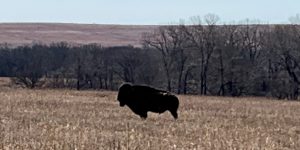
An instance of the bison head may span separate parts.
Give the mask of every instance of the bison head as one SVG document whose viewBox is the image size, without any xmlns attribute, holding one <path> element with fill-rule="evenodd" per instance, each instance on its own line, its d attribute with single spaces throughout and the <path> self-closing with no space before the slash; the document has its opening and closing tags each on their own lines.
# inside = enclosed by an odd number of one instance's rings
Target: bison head
<svg viewBox="0 0 300 150">
<path fill-rule="evenodd" d="M 129 99 L 132 86 L 130 84 L 126 83 L 122 85 L 121 85 L 119 89 L 117 100 L 120 102 L 120 106 L 122 107 L 126 105 L 127 100 Z"/>
</svg>

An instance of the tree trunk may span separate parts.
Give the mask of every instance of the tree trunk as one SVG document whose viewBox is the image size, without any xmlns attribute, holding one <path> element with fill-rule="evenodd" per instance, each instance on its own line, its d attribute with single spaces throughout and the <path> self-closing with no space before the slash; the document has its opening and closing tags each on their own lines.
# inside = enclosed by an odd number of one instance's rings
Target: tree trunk
<svg viewBox="0 0 300 150">
<path fill-rule="evenodd" d="M 184 64 L 181 64 L 180 71 L 179 70 L 178 84 L 178 88 L 177 86 L 178 90 L 177 88 L 177 94 L 180 94 L 182 90 L 182 76 L 183 72 Z"/>
<path fill-rule="evenodd" d="M 221 81 L 220 90 L 219 94 L 220 96 L 224 96 L 225 95 L 224 82 L 224 73 L 223 58 L 223 54 L 221 49 L 220 51 L 220 68 L 221 66 L 220 71 L 220 73 L 221 77 L 220 75 Z"/>
<path fill-rule="evenodd" d="M 98 76 L 99 84 L 99 88 L 102 89 L 103 87 L 102 79 L 101 75 Z"/>
</svg>

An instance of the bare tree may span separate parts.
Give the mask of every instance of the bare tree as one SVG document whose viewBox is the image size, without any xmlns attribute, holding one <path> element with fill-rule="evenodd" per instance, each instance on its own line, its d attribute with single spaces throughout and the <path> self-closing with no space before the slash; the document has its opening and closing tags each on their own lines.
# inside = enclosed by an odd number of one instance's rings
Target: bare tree
<svg viewBox="0 0 300 150">
<path fill-rule="evenodd" d="M 245 56 L 246 59 L 250 60 L 250 61 L 253 65 L 254 63 L 259 56 L 260 56 L 263 38 L 264 35 L 262 31 L 261 32 L 262 28 L 259 28 L 259 25 L 250 24 L 246 23 L 248 24 L 241 26 L 239 32 L 241 40 L 240 45 L 241 50 L 243 50 L 243 52 L 242 52 Z"/>
<path fill-rule="evenodd" d="M 219 17 L 215 15 L 211 14 L 207 14 L 204 18 L 205 25 L 203 25 L 200 18 L 194 18 L 194 20 L 195 24 L 191 26 L 187 31 L 186 29 L 187 39 L 191 41 L 193 47 L 199 51 L 200 57 L 200 94 L 202 95 L 206 95 L 208 87 L 207 82 L 207 74 L 209 67 L 210 60 L 213 53 L 216 50 L 217 46 L 216 44 L 217 40 L 218 33 L 217 28 L 217 22 L 219 21 Z"/>
<path fill-rule="evenodd" d="M 140 66 L 142 64 L 141 55 L 141 50 L 137 48 L 129 47 L 122 47 L 124 48 L 119 48 L 118 53 L 118 54 L 115 59 L 117 64 L 120 68 L 116 72 L 122 79 L 122 80 L 126 82 L 134 83 L 136 82 L 137 74 L 138 73 L 137 70 Z"/>
<path fill-rule="evenodd" d="M 188 63 L 187 65 L 188 59 L 188 54 L 186 54 L 192 52 L 187 48 L 190 47 L 186 44 L 188 44 L 187 38 L 185 32 L 186 28 L 185 25 L 180 25 L 178 26 L 171 26 L 168 28 L 167 28 L 169 35 L 173 40 L 174 48 L 174 52 L 175 64 L 177 75 L 177 93 L 179 94 L 183 91 L 183 87 L 187 88 L 186 87 L 186 82 L 187 78 L 183 81 L 183 77 L 185 73 L 186 74 L 185 77 L 189 77 L 188 76 L 188 72 L 190 71 L 191 67 L 189 68 Z"/>
<path fill-rule="evenodd" d="M 178 33 L 180 32 L 177 26 L 162 26 L 156 31 L 152 34 L 146 34 L 144 35 L 143 44 L 146 46 L 144 47 L 153 48 L 160 52 L 164 70 L 165 70 L 167 81 L 167 88 L 170 92 L 172 89 L 172 75 L 173 69 L 176 61 L 176 54 L 179 50 L 179 52 L 183 52 L 183 48 L 182 47 L 183 41 L 182 37 Z M 186 58 L 182 58 L 185 56 L 181 55 L 180 54 L 179 58 L 182 65 L 179 67 L 180 73 L 179 77 L 180 76 L 178 80 L 180 80 L 179 85 L 180 87 L 181 85 L 182 71 L 184 66 L 184 62 Z"/>
<path fill-rule="evenodd" d="M 236 54 L 238 47 L 239 39 L 237 38 L 237 34 L 238 26 L 234 25 L 223 25 L 223 26 L 219 28 L 219 40 L 218 47 L 216 52 L 216 56 L 218 60 L 218 68 L 220 84 L 218 92 L 217 91 L 218 95 L 224 96 L 226 93 L 226 85 L 229 93 L 233 94 L 231 90 L 233 89 L 232 87 L 234 82 L 232 81 L 233 79 L 232 74 L 233 76 L 232 70 L 232 66 L 231 68 L 232 61 L 237 54 Z"/>
<path fill-rule="evenodd" d="M 299 36 L 300 30 L 299 26 L 289 25 L 277 25 L 271 33 L 268 43 L 268 47 L 270 48 L 270 53 L 272 57 L 269 58 L 270 64 L 269 62 L 270 67 L 269 71 L 271 75 L 270 76 L 272 83 L 276 86 L 272 86 L 273 90 L 273 94 L 279 98 L 297 99 L 299 94 L 300 76 L 300 57 L 299 53 L 300 49 L 300 43 L 299 45 L 300 40 Z"/>
<path fill-rule="evenodd" d="M 298 24 L 299 26 L 300 22 L 300 14 L 296 14 L 295 16 L 291 16 L 289 19 L 290 23 L 295 25 Z"/>
<path fill-rule="evenodd" d="M 51 55 L 49 51 L 46 46 L 42 45 L 35 45 L 31 47 L 19 47 L 13 51 L 13 57 L 15 58 L 14 63 L 13 71 L 15 76 L 11 78 L 15 83 L 23 85 L 29 88 L 35 88 L 40 82 L 42 78 L 47 72 L 50 68 L 51 63 L 48 61 L 50 61 L 48 56 Z"/>
</svg>

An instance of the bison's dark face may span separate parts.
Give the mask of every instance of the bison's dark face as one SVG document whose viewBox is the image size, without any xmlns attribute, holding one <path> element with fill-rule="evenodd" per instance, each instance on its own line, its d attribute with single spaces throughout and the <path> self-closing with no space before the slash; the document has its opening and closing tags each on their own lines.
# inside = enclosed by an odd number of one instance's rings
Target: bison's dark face
<svg viewBox="0 0 300 150">
<path fill-rule="evenodd" d="M 125 106 L 126 102 L 125 100 L 121 95 L 120 97 L 120 92 L 118 95 L 118 101 L 121 103 L 119 103 L 121 107 Z"/>
<path fill-rule="evenodd" d="M 126 103 L 129 98 L 131 89 L 131 85 L 129 84 L 123 84 L 119 89 L 117 100 L 120 102 L 120 106 L 122 107 L 126 105 Z"/>
</svg>

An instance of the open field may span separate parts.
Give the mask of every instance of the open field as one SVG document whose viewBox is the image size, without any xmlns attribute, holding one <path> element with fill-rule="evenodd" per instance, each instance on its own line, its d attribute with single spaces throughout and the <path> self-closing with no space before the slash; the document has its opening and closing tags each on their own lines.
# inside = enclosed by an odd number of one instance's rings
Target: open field
<svg viewBox="0 0 300 150">
<path fill-rule="evenodd" d="M 133 114 L 127 107 L 121 108 L 116 100 L 116 92 L 102 91 L 80 91 L 60 89 L 61 90 L 40 90 L 12 89 L 8 87 L 0 87 L 0 149 L 44 149 L 143 149 L 246 149 L 299 149 L 300 145 L 300 103 L 296 102 L 269 100 L 262 98 L 232 98 L 189 96 L 179 96 L 180 100 L 179 119 L 175 121 L 169 112 L 160 115 L 151 113 L 150 112 L 147 120 L 142 120 L 138 116 Z"/>
<path fill-rule="evenodd" d="M 29 44 L 36 43 L 42 43 L 49 44 L 53 42 L 60 42 L 62 41 L 70 43 L 74 45 L 80 44 L 97 43 L 101 44 L 105 46 L 128 46 L 126 45 L 140 46 L 140 41 L 142 38 L 142 34 L 146 32 L 152 32 L 158 26 L 136 25 L 110 25 L 88 24 L 82 24 L 42 23 L 2 23 L 0 26 L 0 43 L 8 43 L 14 46 L 19 45 Z"/>
</svg>

